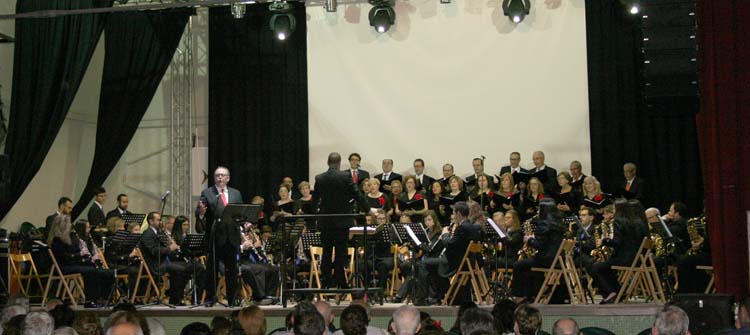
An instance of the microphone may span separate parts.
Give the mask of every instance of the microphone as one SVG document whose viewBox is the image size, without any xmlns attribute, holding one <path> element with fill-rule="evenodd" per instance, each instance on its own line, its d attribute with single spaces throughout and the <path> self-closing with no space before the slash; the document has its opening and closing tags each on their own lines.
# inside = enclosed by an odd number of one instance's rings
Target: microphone
<svg viewBox="0 0 750 335">
<path fill-rule="evenodd" d="M 161 196 L 161 201 L 165 201 L 167 197 L 172 193 L 170 192 L 172 191 L 168 190 Z"/>
</svg>

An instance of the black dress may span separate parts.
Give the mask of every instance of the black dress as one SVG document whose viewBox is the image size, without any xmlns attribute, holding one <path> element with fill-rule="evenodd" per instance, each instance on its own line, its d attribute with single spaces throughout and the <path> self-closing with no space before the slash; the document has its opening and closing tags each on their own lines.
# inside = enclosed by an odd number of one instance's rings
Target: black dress
<svg viewBox="0 0 750 335">
<path fill-rule="evenodd" d="M 414 196 L 411 198 L 408 197 L 408 192 L 404 192 L 398 197 L 399 208 L 402 213 L 407 210 L 410 209 L 418 211 L 425 209 L 424 201 L 425 195 L 419 192 L 415 192 Z M 414 214 L 410 216 L 411 222 L 422 222 L 422 214 Z"/>
<path fill-rule="evenodd" d="M 287 213 L 294 214 L 295 212 L 295 204 L 294 200 L 289 202 L 278 206 L 278 202 L 275 202 L 273 206 L 273 212 L 276 212 L 283 211 Z M 282 219 L 281 218 L 277 216 L 274 221 L 272 219 L 271 224 L 274 231 L 279 227 L 281 226 Z"/>
<path fill-rule="evenodd" d="M 433 210 L 436 214 L 441 225 L 442 226 L 447 226 L 450 222 L 450 215 L 447 206 L 444 205 L 444 208 L 442 212 L 440 210 L 440 197 L 436 198 L 433 196 L 428 197 L 428 209 Z"/>
<path fill-rule="evenodd" d="M 556 200 L 557 204 L 567 204 L 571 211 L 564 211 L 563 215 L 567 216 L 577 212 L 580 207 L 583 200 L 583 195 L 574 188 L 570 191 L 565 193 L 560 193 L 555 200 Z"/>
<path fill-rule="evenodd" d="M 367 202 L 370 207 L 371 208 L 382 209 L 386 212 L 392 208 L 392 203 L 390 197 L 384 193 L 381 193 L 381 197 L 373 198 L 368 195 L 366 197 Z"/>
</svg>

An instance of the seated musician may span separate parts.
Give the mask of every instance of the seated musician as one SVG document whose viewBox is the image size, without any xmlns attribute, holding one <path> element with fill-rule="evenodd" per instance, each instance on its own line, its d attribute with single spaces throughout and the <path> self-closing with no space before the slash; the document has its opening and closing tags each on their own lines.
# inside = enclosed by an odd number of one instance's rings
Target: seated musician
<svg viewBox="0 0 750 335">
<path fill-rule="evenodd" d="M 143 232 L 139 243 L 143 258 L 151 271 L 154 280 L 158 281 L 165 273 L 169 274 L 169 289 L 167 293 L 169 297 L 169 303 L 173 305 L 183 305 L 182 301 L 186 284 L 190 276 L 187 264 L 183 260 L 176 258 L 171 260 L 170 255 L 181 248 L 163 232 L 158 231 L 161 224 L 161 215 L 156 212 L 150 212 L 147 217 L 149 227 Z"/>
<path fill-rule="evenodd" d="M 631 208 L 627 200 L 619 199 L 614 202 L 615 210 L 613 239 L 606 238 L 602 240 L 602 244 L 613 248 L 612 255 L 608 260 L 597 262 L 592 265 L 590 274 L 594 280 L 593 283 L 603 298 L 601 304 L 613 303 L 620 289 L 620 285 L 618 281 L 616 272 L 611 269 L 612 265 L 626 266 L 630 266 L 637 253 L 644 238 L 647 234 L 646 225 L 641 219 L 639 214 L 635 209 Z"/>
<path fill-rule="evenodd" d="M 406 279 L 405 283 L 400 287 L 398 293 L 394 295 L 392 302 L 399 303 L 405 298 L 412 294 L 415 305 L 423 305 L 428 295 L 428 290 L 429 285 L 417 285 L 416 278 L 414 274 L 413 268 L 415 264 L 413 257 L 403 261 L 399 265 L 399 269 L 401 273 Z M 424 222 L 430 244 L 422 244 L 419 249 L 420 253 L 412 253 L 417 257 L 422 254 L 428 257 L 439 257 L 444 248 L 442 242 L 441 236 L 443 227 L 437 218 L 436 212 L 432 210 L 427 210 L 424 216 Z M 438 181 L 434 183 L 440 184 Z"/>
<path fill-rule="evenodd" d="M 491 220 L 505 233 L 507 237 L 500 241 L 502 248 L 497 250 L 496 258 L 488 258 L 485 262 L 485 271 L 493 271 L 497 269 L 512 269 L 518 257 L 518 252 L 523 244 L 523 232 L 521 229 L 519 215 L 515 210 L 511 209 L 504 213 L 499 211 L 494 213 Z"/>
<path fill-rule="evenodd" d="M 166 232 L 170 237 L 180 248 L 180 255 L 187 265 L 190 274 L 194 281 L 196 293 L 193 297 L 201 297 L 205 289 L 206 281 L 206 273 L 205 265 L 200 262 L 196 256 L 203 252 L 202 250 L 193 250 L 189 249 L 185 240 L 190 230 L 190 220 L 186 217 L 181 215 L 176 217 L 171 230 Z"/>
<path fill-rule="evenodd" d="M 704 265 L 702 266 L 711 265 L 711 254 L 709 237 L 707 227 L 705 223 L 705 217 L 702 215 L 699 217 L 688 220 L 688 230 L 690 235 L 691 247 L 689 251 L 683 256 L 678 256 L 676 262 L 678 274 L 680 281 L 678 288 L 677 293 L 703 293 L 705 290 L 710 280 L 709 274 L 704 270 L 698 270 L 695 266 Z M 701 235 L 701 229 L 704 233 Z"/>
<path fill-rule="evenodd" d="M 422 217 L 427 209 L 428 205 L 426 195 L 422 192 L 418 191 L 416 186 L 417 184 L 416 179 L 413 175 L 405 176 L 403 181 L 406 191 L 399 196 L 397 203 L 403 214 L 410 216 L 412 222 L 422 222 Z"/>
<path fill-rule="evenodd" d="M 420 283 L 436 283 L 435 295 L 432 296 L 432 302 L 428 298 L 428 303 L 438 301 L 443 298 L 449 285 L 449 278 L 457 271 L 463 256 L 465 253 L 470 241 L 479 241 L 481 237 L 481 226 L 475 224 L 469 221 L 469 207 L 466 201 L 460 201 L 452 206 L 455 223 L 449 228 L 443 228 L 441 237 L 442 242 L 445 247 L 444 253 L 439 257 L 424 257 L 419 265 L 418 276 Z"/>
<path fill-rule="evenodd" d="M 244 282 L 251 286 L 252 290 L 252 299 L 259 305 L 270 305 L 276 303 L 276 291 L 279 286 L 279 268 L 270 264 L 269 256 L 265 252 L 265 245 L 263 240 L 253 230 L 254 226 L 246 222 L 242 234 L 243 241 L 241 245 L 242 252 L 240 257 L 240 272 Z M 263 229 L 270 230 L 270 226 L 264 226 Z"/>
<path fill-rule="evenodd" d="M 562 217 L 553 198 L 544 198 L 539 201 L 539 214 L 537 218 L 531 219 L 524 225 L 531 225 L 533 230 L 523 237 L 524 244 L 518 261 L 513 266 L 513 280 L 511 286 L 511 291 L 517 303 L 534 300 L 543 281 L 543 274 L 531 271 L 533 267 L 550 267 L 564 237 L 566 229 L 562 221 Z M 535 249 L 536 253 L 523 253 L 528 248 Z M 529 187 L 533 189 L 533 177 Z"/>
<path fill-rule="evenodd" d="M 101 306 L 105 301 L 114 283 L 114 271 L 102 268 L 96 265 L 92 258 L 92 254 L 90 251 L 81 249 L 81 246 L 88 244 L 81 240 L 73 229 L 69 216 L 65 215 L 59 215 L 53 220 L 50 233 L 49 232 L 47 242 L 53 253 L 58 263 L 63 274 L 76 273 L 81 273 L 84 279 L 84 291 L 87 301 L 84 307 L 95 308 Z"/>
<path fill-rule="evenodd" d="M 597 248 L 597 242 L 601 243 L 601 237 L 605 234 L 599 233 L 600 238 L 598 242 L 595 238 L 595 233 L 598 227 L 594 224 L 595 212 L 590 208 L 583 206 L 578 211 L 579 220 L 581 225 L 580 227 L 577 226 L 574 236 L 576 240 L 576 244 L 575 261 L 576 267 L 580 269 L 584 268 L 589 272 L 594 262 L 594 256 L 591 255 L 593 250 Z"/>
</svg>

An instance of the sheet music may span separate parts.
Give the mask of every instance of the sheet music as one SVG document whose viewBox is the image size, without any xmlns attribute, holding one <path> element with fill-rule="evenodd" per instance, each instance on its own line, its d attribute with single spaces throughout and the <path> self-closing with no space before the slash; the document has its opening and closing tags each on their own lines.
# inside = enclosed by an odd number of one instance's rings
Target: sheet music
<svg viewBox="0 0 750 335">
<path fill-rule="evenodd" d="M 507 235 L 490 219 L 488 217 L 487 221 L 490 226 L 495 230 L 500 237 L 501 238 L 506 238 Z"/>
<path fill-rule="evenodd" d="M 350 231 L 355 232 L 362 232 L 364 228 L 365 227 L 356 226 L 358 227 L 353 227 L 349 228 Z M 375 229 L 377 228 L 368 226 L 367 229 L 368 234 L 374 233 L 377 230 Z"/>
<path fill-rule="evenodd" d="M 413 241 L 415 242 L 416 246 L 420 246 L 422 243 L 417 237 L 413 230 L 409 226 L 405 226 L 405 228 L 407 232 Z"/>
</svg>

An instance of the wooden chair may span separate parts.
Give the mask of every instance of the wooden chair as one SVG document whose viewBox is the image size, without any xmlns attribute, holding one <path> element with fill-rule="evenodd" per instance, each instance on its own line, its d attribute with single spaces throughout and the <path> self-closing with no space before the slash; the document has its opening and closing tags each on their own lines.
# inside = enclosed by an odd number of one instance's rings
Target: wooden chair
<svg viewBox="0 0 750 335">
<path fill-rule="evenodd" d="M 408 247 L 401 247 L 397 245 L 391 245 L 391 251 L 393 255 L 394 266 L 391 273 L 391 277 L 389 282 L 387 285 L 387 292 L 389 296 L 394 296 L 398 289 L 403 285 L 403 281 L 400 275 L 400 257 L 404 257 L 408 255 L 409 251 Z"/>
<path fill-rule="evenodd" d="M 115 283 L 114 281 L 115 289 L 115 293 L 114 300 L 117 301 L 124 295 L 128 292 L 120 292 L 120 283 L 123 283 L 126 287 L 129 283 L 129 277 L 127 273 L 123 274 L 118 273 L 115 277 Z M 103 268 L 110 269 L 108 263 L 101 250 L 98 250 L 99 257 L 101 258 Z"/>
<path fill-rule="evenodd" d="M 471 241 L 467 248 L 456 272 L 450 279 L 450 286 L 442 302 L 445 305 L 453 304 L 460 289 L 470 282 L 472 286 L 474 297 L 478 304 L 482 304 L 489 290 L 489 286 L 483 268 L 479 265 L 478 258 L 481 254 L 483 248 L 482 244 Z"/>
<path fill-rule="evenodd" d="M 563 279 L 573 305 L 586 303 L 584 291 L 573 258 L 573 250 L 575 246 L 575 240 L 571 239 L 563 240 L 558 249 L 552 263 L 549 268 L 532 268 L 532 271 L 544 272 L 544 281 L 535 299 L 535 303 L 540 304 L 548 304 L 550 301 L 555 290 L 560 283 L 560 279 Z"/>
<path fill-rule="evenodd" d="M 715 276 L 713 270 L 713 266 L 708 266 L 698 265 L 695 269 L 707 271 L 711 278 L 704 292 L 706 294 L 711 294 L 716 293 L 715 282 Z"/>
<path fill-rule="evenodd" d="M 613 270 L 623 270 L 621 287 L 616 298 L 615 303 L 622 303 L 626 302 L 632 298 L 638 288 L 643 294 L 645 299 L 650 299 L 657 303 L 664 304 L 666 300 L 658 273 L 653 258 L 653 250 L 654 244 L 652 239 L 648 236 L 644 238 L 630 267 L 612 267 Z"/>
<path fill-rule="evenodd" d="M 79 273 L 75 273 L 63 274 L 59 265 L 51 249 L 47 249 L 48 253 L 52 262 L 46 286 L 44 291 L 42 303 L 43 307 L 46 304 L 48 295 L 53 282 L 59 281 L 55 296 L 63 300 L 67 298 L 70 300 L 73 307 L 78 307 L 78 299 L 85 301 L 84 285 L 83 276 Z"/>
<path fill-rule="evenodd" d="M 49 274 L 40 275 L 35 264 L 31 254 L 29 253 L 24 253 L 20 254 L 10 254 L 10 269 L 11 281 L 15 280 L 20 288 L 22 294 L 31 298 L 30 291 L 32 281 L 35 283 L 40 295 L 44 292 L 45 288 L 42 282 L 42 278 L 48 278 Z M 24 271 L 25 268 L 28 271 Z"/>
<path fill-rule="evenodd" d="M 131 297 L 131 302 L 135 302 L 139 298 L 143 303 L 147 303 L 149 301 L 153 294 L 158 295 L 160 289 L 153 277 L 151 271 L 147 265 L 140 248 L 135 248 L 134 252 L 136 257 L 140 258 L 140 264 L 134 288 Z M 145 286 L 145 291 L 143 295 L 138 295 L 141 284 L 144 280 L 146 281 Z"/>
<path fill-rule="evenodd" d="M 311 257 L 310 262 L 310 274 L 308 286 L 310 288 L 321 288 L 322 284 L 320 279 L 321 271 L 320 267 L 323 252 L 323 248 L 318 246 L 310 246 L 310 253 Z M 345 277 L 348 283 L 355 267 L 354 262 L 354 256 L 355 250 L 352 246 L 347 249 L 349 256 L 349 265 L 348 269 L 345 269 Z M 339 294 L 319 294 L 319 299 L 323 299 L 324 297 L 333 296 L 338 300 L 340 296 Z M 335 260 L 336 255 L 335 248 L 332 255 L 332 259 Z M 351 300 L 351 294 L 347 294 L 345 299 Z M 330 277 L 333 274 L 326 274 Z"/>
</svg>

